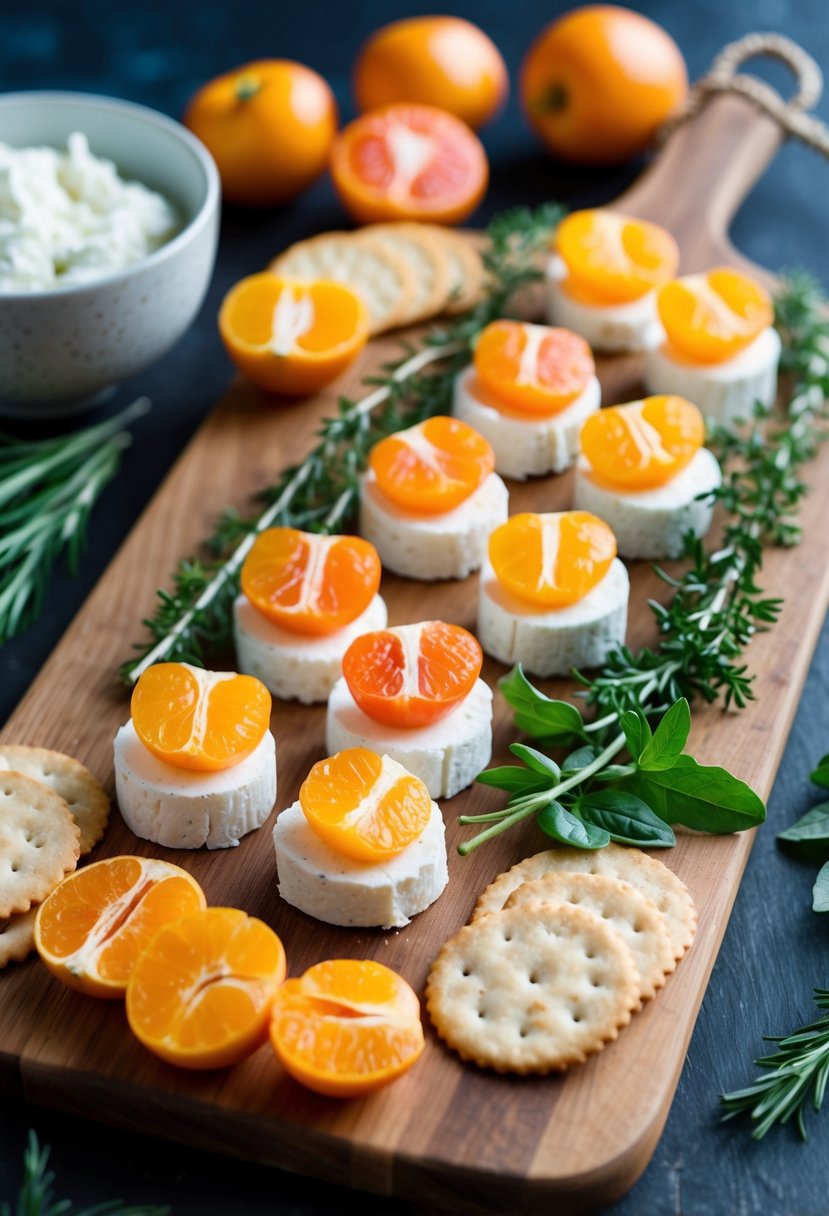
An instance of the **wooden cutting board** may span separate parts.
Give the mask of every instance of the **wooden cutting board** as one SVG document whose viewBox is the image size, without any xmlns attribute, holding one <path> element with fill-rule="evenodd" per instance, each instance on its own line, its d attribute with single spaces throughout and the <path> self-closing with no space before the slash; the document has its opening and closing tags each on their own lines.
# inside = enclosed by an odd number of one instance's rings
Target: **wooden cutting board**
<svg viewBox="0 0 829 1216">
<path fill-rule="evenodd" d="M 753 839 L 749 833 L 725 838 L 684 835 L 664 859 L 686 882 L 699 908 L 699 929 L 694 946 L 667 985 L 607 1050 L 561 1077 L 522 1080 L 501 1077 L 462 1063 L 427 1029 L 427 1051 L 414 1069 L 395 1084 L 363 1101 L 339 1102 L 311 1095 L 281 1074 L 268 1046 L 233 1070 L 193 1076 L 163 1064 L 144 1051 L 129 1033 L 121 1005 L 87 999 L 62 987 L 34 958 L 0 973 L 0 1091 L 23 1094 L 30 1101 L 344 1184 L 460 1211 L 478 1205 L 510 1210 L 550 1206 L 573 1212 L 593 1209 L 625 1192 L 645 1168 L 665 1122 L 690 1036 Z M 128 693 L 115 674 L 179 558 L 192 553 L 224 507 L 248 508 L 250 496 L 308 450 L 320 417 L 335 410 L 334 392 L 297 407 L 279 408 L 238 382 L 195 435 L 1 734 L 4 740 L 51 747 L 77 755 L 112 788 L 112 738 L 128 714 Z M 440 900 L 405 929 L 391 932 L 330 928 L 305 917 L 279 901 L 270 822 L 232 851 L 169 852 L 134 839 L 114 810 L 108 833 L 93 857 L 126 852 L 154 853 L 192 869 L 213 904 L 234 904 L 265 919 L 282 935 L 293 975 L 327 956 L 372 956 L 401 971 L 420 992 L 438 946 L 466 920 L 482 886 L 519 858 L 546 846 L 532 822 L 462 859 L 454 847 L 470 833 L 456 824 L 458 814 L 500 806 L 498 792 L 476 786 L 445 803 L 451 882 Z M 709 707 L 695 711 L 691 747 L 700 761 L 724 765 L 768 796 L 829 597 L 825 521 L 829 513 L 829 449 L 810 469 L 811 491 L 803 506 L 804 541 L 798 549 L 769 553 L 762 573 L 766 592 L 786 597 L 780 623 L 749 648 L 758 699 L 740 714 Z M 780 144 L 779 130 L 742 100 L 722 97 L 680 131 L 618 207 L 666 223 L 681 242 L 683 272 L 722 262 L 746 264 L 726 240 L 728 219 Z M 324 754 L 323 709 L 277 703 L 273 719 L 279 762 L 278 810 L 290 805 L 310 765 Z M 386 575 L 382 586 L 393 624 L 436 616 L 475 628 L 476 579 L 420 586 Z M 666 592 L 646 563 L 633 563 L 629 642 L 635 647 L 653 638 L 646 598 Z M 570 476 L 511 485 L 511 511 L 565 509 L 570 505 Z M 623 401 L 641 394 L 637 357 L 600 360 L 605 402 Z M 392 335 L 373 344 L 342 390 L 359 393 L 359 378 L 398 352 Z M 494 758 L 501 761 L 515 735 L 507 708 L 497 695 Z M 569 696 L 571 684 L 546 682 L 547 692 Z M 488 661 L 484 674 L 493 684 L 505 669 Z"/>
</svg>

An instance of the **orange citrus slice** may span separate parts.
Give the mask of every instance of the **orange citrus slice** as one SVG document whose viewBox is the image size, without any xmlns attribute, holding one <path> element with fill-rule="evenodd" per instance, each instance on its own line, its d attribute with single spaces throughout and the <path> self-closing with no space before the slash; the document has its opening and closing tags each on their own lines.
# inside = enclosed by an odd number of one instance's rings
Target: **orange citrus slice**
<svg viewBox="0 0 829 1216">
<path fill-rule="evenodd" d="M 270 1035 L 275 1054 L 287 1073 L 303 1085 L 326 1096 L 346 1098 L 365 1095 L 397 1079 L 417 1061 L 425 1044 L 418 998 L 408 983 L 397 973 L 372 960 L 334 959 L 314 965 L 299 978 L 287 980 L 278 991 L 273 1006 Z"/>
<path fill-rule="evenodd" d="M 166 861 L 136 856 L 116 856 L 90 864 L 69 874 L 39 906 L 35 922 L 35 943 L 40 957 L 51 972 L 69 986 L 91 996 L 118 998 L 124 995 L 132 969 L 143 948 L 163 925 L 207 906 L 203 890 L 187 871 Z"/>
<path fill-rule="evenodd" d="M 271 697 L 265 686 L 256 678 L 231 672 L 211 672 L 177 662 L 152 665 L 140 676 L 131 697 L 131 715 L 136 732 L 142 743 L 158 758 L 180 768 L 199 771 L 217 771 L 237 765 L 256 749 L 270 725 Z"/>
<path fill-rule="evenodd" d="M 263 272 L 245 278 L 232 287 L 222 302 L 218 320 L 221 337 L 233 363 L 257 385 L 269 392 L 286 395 L 307 395 L 323 387 L 335 378 L 356 358 L 368 340 L 370 327 L 369 313 L 361 296 L 346 284 L 325 280 L 294 280 Z"/>
<path fill-rule="evenodd" d="M 666 484 L 687 466 L 703 444 L 705 432 L 704 420 L 698 408 L 682 397 L 661 395 L 622 405 L 605 408 L 590 416 L 583 425 L 580 439 L 582 450 L 598 480 L 625 490 L 645 490 Z"/>
<path fill-rule="evenodd" d="M 349 214 L 360 223 L 390 220 L 421 220 L 454 225 L 468 216 L 484 196 L 488 180 L 488 162 L 482 143 L 465 123 L 453 115 L 433 106 L 413 103 L 391 103 L 356 118 L 338 133 L 332 147 L 330 165 L 334 186 Z"/>
<path fill-rule="evenodd" d="M 285 629 L 304 635 L 321 636 L 333 633 L 356 619 L 368 608 L 379 588 L 381 577 L 381 563 L 376 550 L 370 542 L 354 536 L 324 536 L 286 527 L 274 527 L 258 535 L 242 567 L 241 586 L 245 595 L 263 616 Z"/>
<path fill-rule="evenodd" d="M 357 637 L 343 655 L 342 671 L 352 696 L 364 713 L 379 722 L 400 728 L 412 728 L 428 725 L 442 718 L 466 698 L 480 675 L 484 655 L 477 639 L 463 627 L 439 621 L 428 621 L 369 632 Z"/>
<path fill-rule="evenodd" d="M 543 514 L 525 513 L 514 515 L 490 535 L 489 557 L 498 580 L 505 589 L 527 604 L 546 608 L 561 608 L 575 603 L 584 598 L 603 579 L 616 555 L 616 542 L 612 531 L 605 522 L 585 510 Z"/>
<path fill-rule="evenodd" d="M 469 498 L 494 470 L 495 460 L 494 452 L 489 442 L 468 424 L 449 416 L 437 416 L 379 441 L 370 452 L 369 462 L 379 487 L 392 502 L 404 509 L 422 514 L 442 514 L 456 508 Z"/>
<path fill-rule="evenodd" d="M 209 907 L 164 926 L 152 939 L 133 967 L 127 988 L 126 1011 L 130 1028 L 143 1045 L 167 1062 L 191 1069 L 210 1069 L 238 1063 L 266 1041 L 272 1000 L 287 971 L 283 942 L 268 925 L 236 908 Z"/>
<path fill-rule="evenodd" d="M 300 789 L 299 802 L 306 819 L 315 833 L 337 853 L 360 862 L 377 863 L 397 856 L 423 833 L 431 817 L 432 802 L 425 784 L 388 756 L 380 756 L 364 747 L 343 750 L 315 764 Z"/>
<path fill-rule="evenodd" d="M 479 378 L 494 396 L 495 401 L 536 416 L 551 416 L 560 412 L 582 394 L 596 371 L 590 347 L 583 338 L 569 330 L 509 320 L 490 323 L 482 332 L 475 348 L 474 365 Z"/>
<path fill-rule="evenodd" d="M 598 304 L 615 304 L 633 301 L 672 278 L 679 264 L 679 252 L 675 239 L 667 230 L 656 224 L 635 219 L 604 209 L 575 211 L 562 220 L 556 231 L 556 248 L 568 272 L 564 287 L 575 298 Z"/>
<path fill-rule="evenodd" d="M 671 344 L 676 350 L 694 362 L 719 363 L 731 358 L 747 347 L 765 329 L 773 323 L 774 315 L 771 297 L 760 283 L 746 275 L 728 268 L 718 268 L 703 274 L 690 275 L 674 280 L 660 288 L 657 299 L 659 316 Z"/>
</svg>

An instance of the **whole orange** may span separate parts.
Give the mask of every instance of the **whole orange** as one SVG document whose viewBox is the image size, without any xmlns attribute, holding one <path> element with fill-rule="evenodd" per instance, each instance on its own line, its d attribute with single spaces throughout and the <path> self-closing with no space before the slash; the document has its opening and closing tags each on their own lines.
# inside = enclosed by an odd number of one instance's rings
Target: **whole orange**
<svg viewBox="0 0 829 1216">
<path fill-rule="evenodd" d="M 549 24 L 535 40 L 523 60 L 520 76 L 520 99 L 527 118 L 549 148 L 562 159 L 585 164 L 620 164 L 648 147 L 659 127 L 688 95 L 687 65 L 677 44 L 664 28 L 637 12 L 613 5 L 592 5 L 571 10 Z"/>
<path fill-rule="evenodd" d="M 310 185 L 326 168 L 330 147 L 337 128 L 338 115 L 333 92 L 321 75 L 304 65 L 290 60 L 268 59 L 251 62 L 207 82 L 189 102 L 182 121 L 205 144 L 217 163 L 224 196 L 230 202 L 253 206 L 269 206 L 294 198 Z"/>
<path fill-rule="evenodd" d="M 505 102 L 509 87 L 507 68 L 497 47 L 479 27 L 464 19 L 451 16 L 424 16 L 400 20 L 382 27 L 371 36 L 360 51 L 354 67 L 353 88 L 357 107 L 362 112 L 399 101 L 419 102 L 447 110 L 476 129 L 493 116 Z"/>
</svg>

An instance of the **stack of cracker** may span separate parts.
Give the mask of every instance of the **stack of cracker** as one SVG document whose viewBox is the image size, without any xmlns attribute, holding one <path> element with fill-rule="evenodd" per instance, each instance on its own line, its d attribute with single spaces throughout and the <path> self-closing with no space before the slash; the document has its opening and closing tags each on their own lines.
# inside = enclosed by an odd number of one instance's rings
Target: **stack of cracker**
<svg viewBox="0 0 829 1216">
<path fill-rule="evenodd" d="M 100 783 L 83 764 L 69 756 L 42 748 L 8 745 L 0 747 L 0 968 L 27 957 L 34 947 L 34 924 L 38 906 L 101 838 L 109 818 L 110 800 Z"/>
<path fill-rule="evenodd" d="M 635 1012 L 661 988 L 691 944 L 696 930 L 696 910 L 687 888 L 666 865 L 638 849 L 611 844 L 595 852 L 563 847 L 533 855 L 500 875 L 481 893 L 469 923 L 443 945 L 431 968 L 426 987 L 426 1006 L 439 1036 L 463 1058 L 503 1073 L 544 1074 L 580 1063 L 618 1037 Z"/>
</svg>

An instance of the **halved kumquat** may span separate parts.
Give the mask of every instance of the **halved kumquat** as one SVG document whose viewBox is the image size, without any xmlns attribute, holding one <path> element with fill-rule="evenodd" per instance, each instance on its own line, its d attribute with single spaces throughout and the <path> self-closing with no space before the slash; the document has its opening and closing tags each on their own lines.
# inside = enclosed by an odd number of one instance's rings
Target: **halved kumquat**
<svg viewBox="0 0 829 1216">
<path fill-rule="evenodd" d="M 315 764 L 300 789 L 299 802 L 306 819 L 313 831 L 337 853 L 360 862 L 377 863 L 397 856 L 423 833 L 431 817 L 432 801 L 424 783 L 388 756 L 381 756 L 365 748 L 357 747 L 344 750 Z"/>
<path fill-rule="evenodd" d="M 218 320 L 220 333 L 228 354 L 237 367 L 257 385 L 269 392 L 291 396 L 307 395 L 327 385 L 357 357 L 367 342 L 370 330 L 370 316 L 362 297 L 348 285 L 330 280 L 307 280 L 283 278 L 271 273 L 263 272 L 243 279 L 230 289 L 222 302 Z"/>
<path fill-rule="evenodd" d="M 566 329 L 501 319 L 486 326 L 475 347 L 474 366 L 480 379 L 493 395 L 496 402 L 502 402 L 516 410 L 541 417 L 552 416 L 563 410 L 582 394 L 595 373 L 595 366 L 590 347 L 582 337 Z"/>
<path fill-rule="evenodd" d="M 268 925 L 236 908 L 210 907 L 166 925 L 150 941 L 133 967 L 126 993 L 126 1013 L 131 1030 L 145 1047 L 167 1062 L 191 1069 L 209 1069 L 230 1066 L 245 1058 L 266 1041 L 273 998 L 286 973 L 286 958 L 281 940 Z"/>
<path fill-rule="evenodd" d="M 440 621 L 426 621 L 366 633 L 356 638 L 347 649 L 342 660 L 343 675 L 353 698 L 365 714 L 379 722 L 404 729 L 429 725 L 443 717 L 464 700 L 480 675 L 484 654 L 477 639 L 463 627 Z"/>
<path fill-rule="evenodd" d="M 728 268 L 716 268 L 704 274 L 691 275 L 676 279 L 660 288 L 657 298 L 659 316 L 670 343 L 680 354 L 695 362 L 714 365 L 736 356 L 773 323 L 774 313 L 771 297 L 763 285 L 741 272 Z"/>
<path fill-rule="evenodd" d="M 556 230 L 555 247 L 567 270 L 564 288 L 582 301 L 600 304 L 618 304 L 634 301 L 675 276 L 679 261 L 678 245 L 670 232 L 657 224 L 622 215 L 608 209 L 589 209 L 572 212 L 563 219 Z"/>
<path fill-rule="evenodd" d="M 497 578 L 503 587 L 525 603 L 548 609 L 562 608 L 578 602 L 597 586 L 609 570 L 617 551 L 615 537 L 606 523 L 585 510 L 543 514 L 529 513 L 516 514 L 490 535 L 489 557 Z"/>
<path fill-rule="evenodd" d="M 597 480 L 625 490 L 646 490 L 666 484 L 688 465 L 704 442 L 705 426 L 702 415 L 697 407 L 683 398 L 671 395 L 660 395 L 598 411 L 587 419 L 582 428 L 580 439 L 582 450 Z"/>
<path fill-rule="evenodd" d="M 127 855 L 107 858 L 78 869 L 66 877 L 38 908 L 35 924 L 35 944 L 42 961 L 55 976 L 70 987 L 88 995 L 109 998 L 123 998 L 132 969 L 143 949 L 163 925 L 206 907 L 206 898 L 200 886 L 188 872 L 163 860 Z"/>
<path fill-rule="evenodd" d="M 372 960 L 334 959 L 314 965 L 299 978 L 286 980 L 274 998 L 270 1035 L 276 1056 L 289 1075 L 312 1090 L 330 1097 L 353 1098 L 368 1094 L 400 1077 L 418 1060 L 425 1046 L 419 1001 L 411 986 L 397 973 Z"/>
<path fill-rule="evenodd" d="M 368 463 L 383 493 L 395 504 L 409 511 L 425 515 L 442 514 L 459 506 L 471 496 L 494 470 L 495 456 L 490 443 L 466 422 L 447 416 L 437 416 L 378 441 L 371 452 Z"/>
<path fill-rule="evenodd" d="M 229 672 L 211 672 L 183 663 L 160 663 L 145 669 L 136 684 L 131 699 L 132 720 L 139 739 L 158 758 L 179 768 L 201 771 L 220 771 L 241 762 L 256 749 L 270 726 L 271 694 L 256 677 Z"/>
</svg>

